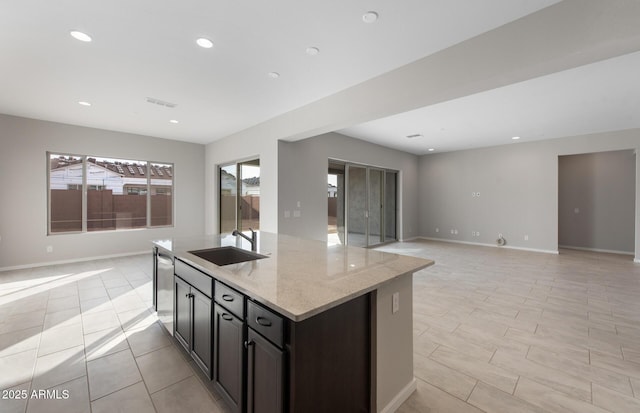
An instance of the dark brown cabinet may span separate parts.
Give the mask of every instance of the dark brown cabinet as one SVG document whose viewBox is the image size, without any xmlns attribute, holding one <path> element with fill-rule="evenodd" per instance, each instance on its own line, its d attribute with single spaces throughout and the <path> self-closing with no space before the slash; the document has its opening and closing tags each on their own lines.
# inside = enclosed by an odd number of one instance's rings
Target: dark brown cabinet
<svg viewBox="0 0 640 413">
<path fill-rule="evenodd" d="M 191 289 L 190 285 L 179 278 L 175 276 L 175 286 L 174 290 L 175 298 L 175 311 L 174 315 L 175 337 L 189 352 L 191 345 L 191 304 L 190 293 Z"/>
<path fill-rule="evenodd" d="M 212 378 L 212 333 L 213 311 L 213 301 L 211 297 L 198 289 L 181 277 L 198 284 L 210 295 L 213 288 L 212 282 L 208 281 L 211 287 L 207 287 L 207 281 L 210 277 L 190 267 L 176 259 L 175 292 L 175 310 L 174 315 L 175 337 L 189 353 L 208 378 Z"/>
<path fill-rule="evenodd" d="M 245 323 L 222 306 L 215 304 L 214 321 L 214 372 L 213 377 L 214 385 L 226 401 L 233 412 L 244 412 L 243 398 L 244 382 L 244 337 Z"/>
<path fill-rule="evenodd" d="M 257 333 L 249 327 L 247 341 L 247 413 L 278 413 L 283 412 L 284 378 L 284 352 Z"/>
<path fill-rule="evenodd" d="M 174 261 L 174 308 L 173 319 L 174 335 L 208 377 L 233 413 L 315 413 L 339 411 L 363 412 L 372 411 L 372 318 L 372 299 L 369 293 L 300 321 L 295 322 L 283 316 L 268 306 L 215 279 L 215 275 L 204 272 L 176 257 Z"/>
<path fill-rule="evenodd" d="M 212 324 L 213 302 L 209 297 L 192 288 L 192 342 L 191 355 L 199 366 L 208 377 L 211 378 L 212 372 Z"/>
<path fill-rule="evenodd" d="M 252 301 L 248 301 L 247 308 L 247 323 L 248 327 L 247 346 L 247 413 L 280 413 L 284 411 L 284 362 L 285 358 L 284 345 L 284 332 L 285 320 L 281 316 L 266 308 Z"/>
</svg>

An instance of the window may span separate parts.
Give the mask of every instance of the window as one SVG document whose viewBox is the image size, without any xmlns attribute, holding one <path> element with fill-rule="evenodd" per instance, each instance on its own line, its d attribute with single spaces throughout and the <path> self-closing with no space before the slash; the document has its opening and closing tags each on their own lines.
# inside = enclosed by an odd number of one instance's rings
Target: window
<svg viewBox="0 0 640 413">
<path fill-rule="evenodd" d="M 83 227 L 83 209 L 82 188 L 84 172 L 83 157 L 74 156 L 50 155 L 49 160 L 49 232 L 53 233 L 82 231 Z"/>
<path fill-rule="evenodd" d="M 172 225 L 173 164 L 152 163 L 145 161 L 116 159 L 99 157 L 48 153 L 49 225 L 49 234 L 72 232 L 98 231 L 166 226 Z"/>
<path fill-rule="evenodd" d="M 147 191 L 149 193 L 150 205 L 151 226 L 168 226 L 173 224 L 172 217 L 172 213 L 173 199 L 172 195 L 173 191 L 173 165 L 169 164 L 150 163 L 151 178 L 149 179 L 150 185 Z M 164 169 L 167 173 L 162 172 Z"/>
</svg>

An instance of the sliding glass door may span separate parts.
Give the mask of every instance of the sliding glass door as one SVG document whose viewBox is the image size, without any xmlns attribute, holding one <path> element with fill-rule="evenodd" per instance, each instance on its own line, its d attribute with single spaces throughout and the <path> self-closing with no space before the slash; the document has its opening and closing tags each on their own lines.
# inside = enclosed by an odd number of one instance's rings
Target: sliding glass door
<svg viewBox="0 0 640 413">
<path fill-rule="evenodd" d="M 260 216 L 260 166 L 259 159 L 245 162 L 221 166 L 219 170 L 220 227 L 220 233 L 228 233 L 236 229 L 243 231 L 250 229 L 258 230 L 260 226 L 259 222 Z"/>
<path fill-rule="evenodd" d="M 220 187 L 220 210 L 220 233 L 228 233 L 236 229 L 237 221 L 236 211 L 237 211 L 238 176 L 236 163 L 231 165 L 227 165 L 220 168 Z"/>
<path fill-rule="evenodd" d="M 384 171 L 372 168 L 368 168 L 368 186 L 369 202 L 368 206 L 369 210 L 368 227 L 368 244 L 369 246 L 378 244 L 384 241 L 383 235 L 384 231 L 384 217 L 383 213 L 384 205 L 384 200 L 383 196 L 384 192 Z"/>
<path fill-rule="evenodd" d="M 386 171 L 384 175 L 384 194 L 383 201 L 384 227 L 384 232 L 381 238 L 384 242 L 395 241 L 397 240 L 396 213 L 397 207 L 397 172 L 393 171 Z"/>
<path fill-rule="evenodd" d="M 367 185 L 367 168 L 354 165 L 347 165 L 347 220 L 346 224 L 347 232 L 347 245 L 364 247 L 368 245 L 367 239 L 368 227 L 368 208 Z"/>
<path fill-rule="evenodd" d="M 345 243 L 352 246 L 367 247 L 386 242 L 397 240 L 396 226 L 397 192 L 397 172 L 363 165 L 349 164 L 344 164 L 344 185 L 341 185 L 340 174 L 335 171 L 340 171 L 338 161 L 330 161 L 329 168 L 329 228 L 328 241 L 332 243 Z M 346 238 L 340 232 L 341 224 L 345 226 Z M 334 191 L 331 186 L 337 186 Z M 337 198 L 335 202 L 331 197 Z M 344 220 L 339 218 L 344 215 Z"/>
</svg>

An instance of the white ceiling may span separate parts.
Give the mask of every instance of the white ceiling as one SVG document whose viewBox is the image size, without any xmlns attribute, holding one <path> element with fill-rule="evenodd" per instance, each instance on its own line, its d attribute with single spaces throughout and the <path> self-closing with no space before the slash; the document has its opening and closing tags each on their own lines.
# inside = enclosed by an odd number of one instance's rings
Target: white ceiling
<svg viewBox="0 0 640 413">
<path fill-rule="evenodd" d="M 334 0 L 312 1 L 288 0 L 194 0 L 186 1 L 164 0 L 0 0 L 0 113 L 207 144 L 439 51 L 558 2 L 554 0 Z M 420 110 L 346 129 L 341 132 L 419 154 L 434 146 L 438 151 L 500 143 L 517 133 L 525 139 L 546 138 L 609 127 L 613 123 L 638 127 L 638 81 L 626 90 L 624 86 L 640 68 L 637 54 L 433 106 Z M 93 36 L 93 43 L 81 43 L 68 35 L 75 28 Z M 195 39 L 202 36 L 212 39 L 215 47 L 207 50 L 196 46 Z M 372 9 L 381 15 L 375 24 L 364 23 L 361 16 Z M 149 97 L 178 104 L 174 109 L 146 103 Z M 308 56 L 304 50 L 312 45 L 321 49 L 317 56 Z M 425 137 L 408 141 L 404 135 L 421 132 Z M 280 79 L 270 79 L 266 74 L 279 71 Z M 79 106 L 77 101 L 91 101 L 92 107 Z"/>
<path fill-rule="evenodd" d="M 637 52 L 476 94 L 354 126 L 338 131 L 343 134 L 416 154 L 427 154 L 432 147 L 434 153 L 547 139 L 640 127 L 640 52 Z M 423 135 L 415 138 L 406 137 L 415 134 Z M 512 140 L 513 136 L 521 137 L 516 141 Z"/>
</svg>

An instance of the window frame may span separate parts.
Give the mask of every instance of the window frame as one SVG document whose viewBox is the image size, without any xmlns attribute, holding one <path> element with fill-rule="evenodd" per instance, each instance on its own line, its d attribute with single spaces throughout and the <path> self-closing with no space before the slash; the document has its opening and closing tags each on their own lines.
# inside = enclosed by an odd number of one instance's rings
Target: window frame
<svg viewBox="0 0 640 413">
<path fill-rule="evenodd" d="M 46 181 L 47 203 L 47 236 L 52 236 L 70 234 L 95 233 L 116 232 L 175 227 L 175 164 L 172 162 L 161 161 L 139 160 L 138 162 L 146 164 L 146 193 L 142 196 L 146 196 L 146 225 L 142 227 L 115 229 L 111 229 L 88 231 L 88 186 L 87 181 L 88 159 L 93 157 L 117 160 L 128 160 L 117 157 L 90 155 L 85 155 L 68 152 L 54 151 L 46 151 Z M 82 216 L 81 214 L 82 226 L 81 231 L 70 231 L 52 232 L 52 221 L 51 170 L 51 155 L 80 158 L 82 162 L 81 205 Z M 158 165 L 169 165 L 171 172 L 169 176 L 171 179 L 171 185 L 167 188 L 171 197 L 171 224 L 165 225 L 151 225 L 152 219 L 151 213 L 152 193 L 152 185 L 151 181 L 154 176 L 151 172 L 151 166 Z"/>
</svg>

